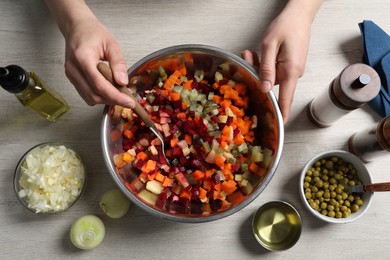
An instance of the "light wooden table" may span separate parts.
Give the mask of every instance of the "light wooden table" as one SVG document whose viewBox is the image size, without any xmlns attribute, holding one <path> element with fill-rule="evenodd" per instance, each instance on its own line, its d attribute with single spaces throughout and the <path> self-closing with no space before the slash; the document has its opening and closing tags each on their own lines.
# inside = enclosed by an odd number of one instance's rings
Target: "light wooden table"
<svg viewBox="0 0 390 260">
<path fill-rule="evenodd" d="M 49 123 L 20 105 L 12 95 L 0 89 L 0 259 L 64 259 L 76 257 L 82 259 L 269 259 L 351 259 L 356 258 L 389 259 L 390 193 L 375 194 L 373 202 L 367 213 L 358 221 L 344 225 L 332 225 L 319 222 L 303 206 L 298 193 L 298 175 L 304 164 L 313 156 L 320 152 L 332 149 L 345 149 L 349 136 L 378 120 L 378 116 L 368 107 L 350 113 L 332 127 L 325 129 L 316 128 L 308 120 L 304 112 L 305 107 L 346 65 L 361 61 L 362 51 L 358 23 L 366 19 L 371 19 L 390 33 L 389 5 L 387 0 L 326 0 L 313 25 L 312 38 L 305 75 L 300 81 L 295 97 L 291 119 L 285 128 L 285 143 L 282 158 L 275 176 L 262 194 L 251 204 L 232 216 L 213 222 L 201 224 L 182 224 L 158 219 L 133 206 L 125 217 L 114 221 L 105 217 L 98 204 L 101 195 L 107 190 L 115 187 L 102 159 L 100 139 L 100 128 L 103 106 L 90 107 L 86 105 L 64 75 L 64 41 L 42 1 L 17 0 L 2 0 L 0 4 L 0 55 L 1 65 L 18 64 L 29 70 L 33 70 L 63 95 L 70 105 L 71 110 L 56 123 Z M 217 46 L 237 54 L 244 48 L 256 49 L 266 26 L 282 7 L 285 1 L 215 0 L 209 1 L 149 0 L 145 1 L 91 0 L 89 4 L 99 18 L 114 34 L 121 44 L 129 66 L 153 51 L 172 45 L 187 43 L 199 43 Z M 19 159 L 26 150 L 40 142 L 59 141 L 72 145 L 84 158 L 88 171 L 88 183 L 85 193 L 75 206 L 63 214 L 49 217 L 36 216 L 26 211 L 18 202 L 12 186 L 13 171 Z M 258 245 L 251 232 L 251 218 L 256 209 L 263 204 L 273 200 L 284 200 L 293 204 L 302 215 L 303 229 L 300 241 L 290 250 L 281 252 L 269 252 Z M 70 225 L 78 217 L 86 214 L 96 214 L 102 218 L 106 226 L 106 236 L 104 242 L 97 248 L 91 251 L 77 251 L 68 241 Z M 375 182 L 390 181 L 389 169 L 390 157 L 367 165 Z"/>
</svg>

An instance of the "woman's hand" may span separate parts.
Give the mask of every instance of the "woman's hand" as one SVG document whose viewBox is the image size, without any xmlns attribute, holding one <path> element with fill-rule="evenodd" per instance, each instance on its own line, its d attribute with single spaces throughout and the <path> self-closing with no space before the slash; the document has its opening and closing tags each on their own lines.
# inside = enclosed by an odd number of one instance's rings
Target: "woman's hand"
<svg viewBox="0 0 390 260">
<path fill-rule="evenodd" d="M 275 84 L 279 84 L 279 96 L 278 101 L 285 124 L 288 121 L 295 91 L 297 84 L 299 78 L 303 75 L 305 67 L 309 45 L 310 38 L 311 24 L 315 14 L 319 7 L 321 1 L 311 1 L 317 3 L 318 6 L 310 8 L 305 11 L 301 4 L 305 4 L 308 1 L 290 0 L 284 9 L 272 22 L 266 30 L 261 46 L 261 55 L 259 67 L 259 72 L 261 84 L 259 84 L 260 90 L 265 93 L 270 91 Z M 252 64 L 258 63 L 258 58 L 255 52 L 246 50 L 242 52 L 243 58 Z"/>
<path fill-rule="evenodd" d="M 114 79 L 116 83 L 122 86 L 128 84 L 127 66 L 120 46 L 116 39 L 107 29 L 104 25 L 100 23 L 84 1 L 78 0 L 45 0 L 46 3 L 54 17 L 66 41 L 65 60 L 65 73 L 80 95 L 89 105 L 102 104 L 115 104 L 131 108 L 135 106 L 131 98 L 122 93 L 105 79 L 97 69 L 97 64 L 101 61 L 108 61 L 113 73 Z"/>
<path fill-rule="evenodd" d="M 120 85 L 127 85 L 128 79 L 126 63 L 123 57 L 121 47 L 111 33 L 99 22 L 95 18 L 91 20 L 76 24 L 66 37 L 65 72 L 69 79 L 76 88 L 80 95 L 89 105 L 100 104 L 116 104 L 128 107 L 133 107 L 134 105 L 131 99 L 124 94 L 120 92 L 103 77 L 97 69 L 97 64 L 102 60 L 108 61 L 113 73 L 115 81 Z"/>
</svg>

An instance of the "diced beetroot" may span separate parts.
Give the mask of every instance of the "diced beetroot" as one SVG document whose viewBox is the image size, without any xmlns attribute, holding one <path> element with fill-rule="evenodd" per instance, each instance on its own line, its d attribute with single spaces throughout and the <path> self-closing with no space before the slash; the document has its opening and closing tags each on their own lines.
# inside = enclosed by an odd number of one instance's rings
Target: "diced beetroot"
<svg viewBox="0 0 390 260">
<path fill-rule="evenodd" d="M 131 139 L 125 138 L 122 141 L 122 145 L 124 150 L 126 151 L 130 149 L 134 146 L 135 142 L 135 139 Z"/>
<path fill-rule="evenodd" d="M 231 170 L 234 172 L 238 172 L 239 170 L 239 166 L 236 164 L 232 164 L 231 166 Z"/>
<path fill-rule="evenodd" d="M 177 157 L 182 156 L 182 150 L 179 148 L 178 147 L 174 147 L 172 150 L 172 155 L 173 157 Z"/>
<path fill-rule="evenodd" d="M 198 199 L 196 200 L 191 200 L 190 206 L 190 210 L 191 214 L 202 214 L 202 204 L 200 200 Z"/>
<path fill-rule="evenodd" d="M 179 128 L 178 124 L 177 124 L 170 126 L 170 130 L 169 133 L 172 135 L 176 133 L 177 131 L 178 133 Z"/>
<path fill-rule="evenodd" d="M 142 159 L 136 159 L 134 162 L 133 166 L 138 169 L 141 169 L 146 163 L 146 161 Z"/>
<path fill-rule="evenodd" d="M 233 130 L 233 135 L 234 137 L 238 134 L 240 133 L 240 129 L 238 127 Z"/>
<path fill-rule="evenodd" d="M 154 161 L 159 161 L 159 155 L 158 154 L 156 155 L 150 155 L 150 157 L 149 158 Z"/>
<path fill-rule="evenodd" d="M 215 115 L 214 114 L 211 118 L 211 121 L 214 123 L 218 124 L 219 122 L 219 118 Z"/>
<path fill-rule="evenodd" d="M 210 207 L 213 212 L 218 211 L 221 207 L 221 201 L 219 199 L 215 200 L 214 199 L 210 199 L 209 201 Z"/>
<path fill-rule="evenodd" d="M 200 190 L 198 186 L 197 188 L 196 186 L 192 188 L 191 192 L 192 198 L 196 199 L 199 195 L 200 194 Z"/>
<path fill-rule="evenodd" d="M 200 160 L 194 159 L 196 160 L 193 160 L 191 164 L 192 164 L 193 167 L 197 169 L 201 169 L 204 165 L 203 164 Z"/>
<path fill-rule="evenodd" d="M 159 159 L 155 161 L 158 161 L 162 164 L 167 164 L 167 162 L 165 158 L 162 153 L 163 152 L 159 152 L 158 158 Z"/>
<path fill-rule="evenodd" d="M 217 173 L 213 173 L 211 176 L 211 180 L 212 180 L 214 184 L 219 184 L 221 182 L 220 179 L 220 175 Z"/>
<path fill-rule="evenodd" d="M 179 161 L 180 165 L 187 166 L 188 166 L 189 162 L 190 162 L 188 158 L 186 157 L 180 157 Z"/>
<path fill-rule="evenodd" d="M 160 198 L 158 198 L 155 203 L 155 206 L 159 208 L 163 209 L 166 203 L 166 200 L 164 200 Z"/>
<path fill-rule="evenodd" d="M 188 181 L 184 175 L 183 173 L 179 173 L 175 175 L 176 180 L 185 188 L 189 186 L 190 185 Z"/>
<path fill-rule="evenodd" d="M 178 213 L 184 214 L 188 214 L 190 211 L 190 203 L 188 199 L 184 198 L 179 198 L 178 203 L 175 204 L 175 208 Z"/>
</svg>

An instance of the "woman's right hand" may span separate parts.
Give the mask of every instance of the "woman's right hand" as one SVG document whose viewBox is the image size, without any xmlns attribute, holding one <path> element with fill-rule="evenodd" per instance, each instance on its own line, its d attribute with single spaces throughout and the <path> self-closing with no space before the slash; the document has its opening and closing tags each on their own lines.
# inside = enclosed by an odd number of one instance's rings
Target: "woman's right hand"
<svg viewBox="0 0 390 260">
<path fill-rule="evenodd" d="M 89 105 L 101 104 L 118 105 L 133 108 L 134 104 L 133 100 L 125 94 L 121 93 L 118 89 L 108 82 L 101 73 L 97 70 L 97 64 L 102 61 L 108 61 L 112 71 L 116 83 L 123 86 L 128 84 L 127 66 L 123 56 L 121 47 L 115 38 L 102 23 L 100 23 L 84 1 L 76 0 L 45 0 L 45 1 L 51 12 L 56 19 L 58 25 L 65 39 L 66 44 L 65 57 L 65 73 L 80 95 Z"/>
</svg>

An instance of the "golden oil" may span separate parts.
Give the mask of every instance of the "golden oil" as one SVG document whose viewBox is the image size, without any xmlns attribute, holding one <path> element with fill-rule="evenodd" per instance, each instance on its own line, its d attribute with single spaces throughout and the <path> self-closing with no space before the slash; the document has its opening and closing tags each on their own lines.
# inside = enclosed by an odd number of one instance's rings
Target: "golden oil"
<svg viewBox="0 0 390 260">
<path fill-rule="evenodd" d="M 23 105 L 35 111 L 48 120 L 52 122 L 56 121 L 58 118 L 69 110 L 69 106 L 66 102 L 57 92 L 52 89 L 33 72 L 28 72 L 16 65 L 11 65 L 4 68 L 0 68 L 0 85 L 9 92 L 14 94 Z"/>
<path fill-rule="evenodd" d="M 274 201 L 266 204 L 259 208 L 259 209 L 255 214 L 252 221 L 252 227 L 255 238 L 262 246 L 271 251 L 286 250 L 293 246 L 299 239 L 301 232 L 301 220 L 297 211 L 288 203 L 280 201 Z"/>
</svg>

